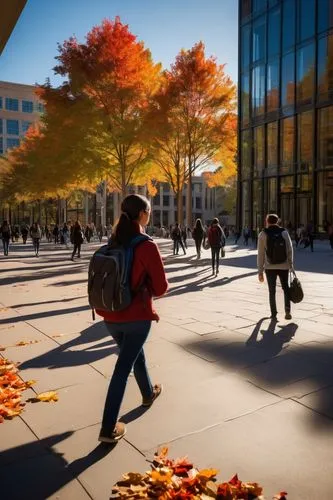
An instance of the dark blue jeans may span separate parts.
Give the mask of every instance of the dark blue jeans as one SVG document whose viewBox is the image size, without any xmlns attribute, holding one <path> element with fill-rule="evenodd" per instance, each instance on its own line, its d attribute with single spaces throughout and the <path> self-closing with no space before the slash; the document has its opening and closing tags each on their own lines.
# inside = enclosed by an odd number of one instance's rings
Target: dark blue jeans
<svg viewBox="0 0 333 500">
<path fill-rule="evenodd" d="M 113 374 L 111 379 L 106 398 L 103 416 L 102 429 L 105 432 L 112 432 L 117 422 L 121 405 L 125 391 L 128 377 L 133 367 L 134 369 L 134 376 L 141 392 L 143 398 L 150 398 L 153 393 L 153 387 L 147 370 L 143 346 L 150 332 L 151 324 L 150 320 L 131 322 L 121 323 L 113 323 L 105 322 L 106 327 L 118 346 L 120 350 Z"/>
<path fill-rule="evenodd" d="M 3 243 L 4 255 L 8 255 L 9 246 L 9 242 L 10 240 L 6 238 L 3 238 Z"/>
<path fill-rule="evenodd" d="M 215 268 L 217 273 L 219 270 L 219 256 L 221 248 L 220 246 L 212 246 L 211 248 L 212 266 L 213 273 L 215 272 Z"/>
<path fill-rule="evenodd" d="M 289 295 L 289 285 L 288 281 L 289 277 L 289 270 L 284 270 L 275 269 L 273 270 L 265 270 L 269 291 L 269 298 L 271 313 L 273 316 L 277 314 L 276 297 L 276 287 L 277 277 L 279 277 L 280 281 L 284 294 L 285 312 L 290 314 L 291 309 L 291 305 Z"/>
</svg>

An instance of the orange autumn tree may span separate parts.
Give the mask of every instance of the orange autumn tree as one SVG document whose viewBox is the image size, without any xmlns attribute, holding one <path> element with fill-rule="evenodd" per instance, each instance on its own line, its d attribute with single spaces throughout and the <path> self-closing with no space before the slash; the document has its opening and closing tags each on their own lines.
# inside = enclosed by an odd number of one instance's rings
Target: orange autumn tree
<svg viewBox="0 0 333 500">
<path fill-rule="evenodd" d="M 198 171 L 213 164 L 230 164 L 230 158 L 235 154 L 236 134 L 236 126 L 235 113 L 236 107 L 235 86 L 229 77 L 225 74 L 224 65 L 218 65 L 214 57 L 205 58 L 205 45 L 200 41 L 191 50 L 182 50 L 178 55 L 169 73 L 169 91 L 176 110 L 177 121 L 181 122 L 182 136 L 185 142 L 185 152 L 186 170 L 185 179 L 188 185 L 187 202 L 187 224 L 192 225 L 192 176 Z"/>
<path fill-rule="evenodd" d="M 59 46 L 58 66 L 54 69 L 57 74 L 68 78 L 69 96 L 73 103 L 84 96 L 93 110 L 92 116 L 93 126 L 88 130 L 85 138 L 90 150 L 98 161 L 87 165 L 87 177 L 91 176 L 91 168 L 99 172 L 99 176 L 125 195 L 128 185 L 136 182 L 137 177 L 142 177 L 149 160 L 147 136 L 143 126 L 150 101 L 159 86 L 160 65 L 154 64 L 150 52 L 129 30 L 117 17 L 114 21 L 104 20 L 102 24 L 93 28 L 88 34 L 85 43 L 80 44 L 74 36 Z M 85 121 L 85 115 L 76 116 L 78 121 Z"/>
</svg>

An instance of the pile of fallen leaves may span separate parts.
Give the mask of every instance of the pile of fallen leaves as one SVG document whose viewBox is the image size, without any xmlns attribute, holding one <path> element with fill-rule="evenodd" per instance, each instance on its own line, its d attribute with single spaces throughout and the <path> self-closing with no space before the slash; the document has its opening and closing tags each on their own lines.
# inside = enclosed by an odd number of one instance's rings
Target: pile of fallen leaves
<svg viewBox="0 0 333 500">
<path fill-rule="evenodd" d="M 36 381 L 29 381 L 25 382 L 19 377 L 17 365 L 5 358 L 0 358 L 0 422 L 3 422 L 4 418 L 12 418 L 20 414 L 23 409 L 24 405 L 21 400 L 22 392 L 31 387 Z"/>
<path fill-rule="evenodd" d="M 185 500 L 208 500 L 213 498 L 220 500 L 248 500 L 263 499 L 263 488 L 257 483 L 239 481 L 237 474 L 229 482 L 218 483 L 216 477 L 219 471 L 215 469 L 198 469 L 186 458 L 172 460 L 167 457 L 168 449 L 164 448 L 160 453 L 155 455 L 151 470 L 143 474 L 129 472 L 124 475 L 122 480 L 117 483 L 112 490 L 112 498 L 134 499 L 151 498 L 157 498 L 161 500 L 170 500 L 174 499 Z M 282 492 L 274 497 L 277 500 L 286 500 L 287 492 Z"/>
<path fill-rule="evenodd" d="M 5 358 L 0 357 L 0 424 L 6 419 L 11 419 L 16 416 L 20 415 L 25 405 L 22 401 L 22 393 L 33 385 L 36 381 L 32 380 L 28 381 L 23 381 L 18 374 L 19 371 L 17 365 Z M 51 401 L 56 402 L 58 399 L 58 394 L 54 391 L 48 391 L 37 395 L 33 398 L 28 399 L 29 402 L 49 402 Z M 22 342 L 20 345 L 25 345 Z"/>
</svg>

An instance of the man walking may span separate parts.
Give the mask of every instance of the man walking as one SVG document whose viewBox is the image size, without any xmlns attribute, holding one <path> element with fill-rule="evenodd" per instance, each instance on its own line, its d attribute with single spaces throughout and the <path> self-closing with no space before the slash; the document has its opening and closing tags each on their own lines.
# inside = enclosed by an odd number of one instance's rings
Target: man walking
<svg viewBox="0 0 333 500">
<path fill-rule="evenodd" d="M 276 294 L 276 285 L 277 277 L 279 277 L 284 294 L 285 310 L 285 319 L 292 320 L 291 311 L 291 306 L 289 296 L 289 287 L 288 282 L 289 274 L 289 270 L 293 268 L 293 246 L 288 231 L 278 225 L 279 217 L 275 214 L 269 214 L 266 218 L 266 228 L 260 234 L 258 240 L 258 265 L 259 281 L 264 282 L 264 270 L 266 275 L 269 291 L 269 299 L 272 319 L 277 319 Z"/>
</svg>

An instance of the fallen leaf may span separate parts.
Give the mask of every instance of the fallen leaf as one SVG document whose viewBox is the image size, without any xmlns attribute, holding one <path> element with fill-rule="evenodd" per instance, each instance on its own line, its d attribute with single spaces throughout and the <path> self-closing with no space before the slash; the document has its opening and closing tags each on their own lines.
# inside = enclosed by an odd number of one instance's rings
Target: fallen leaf
<svg viewBox="0 0 333 500">
<path fill-rule="evenodd" d="M 5 351 L 6 349 L 6 347 L 2 346 L 0 346 L 0 351 Z"/>
<path fill-rule="evenodd" d="M 41 340 L 36 340 L 24 341 L 23 340 L 18 342 L 14 345 L 18 347 L 34 344 L 41 342 L 39 341 Z"/>
<path fill-rule="evenodd" d="M 55 391 L 49 391 L 47 392 L 41 393 L 37 395 L 35 399 L 42 402 L 54 402 L 58 401 L 59 398 L 57 392 Z"/>
</svg>

